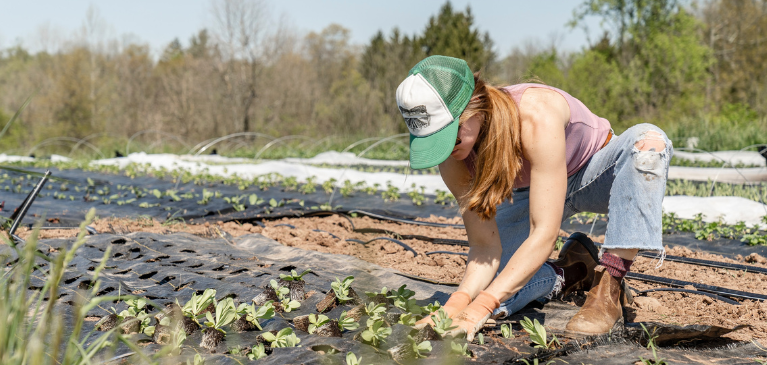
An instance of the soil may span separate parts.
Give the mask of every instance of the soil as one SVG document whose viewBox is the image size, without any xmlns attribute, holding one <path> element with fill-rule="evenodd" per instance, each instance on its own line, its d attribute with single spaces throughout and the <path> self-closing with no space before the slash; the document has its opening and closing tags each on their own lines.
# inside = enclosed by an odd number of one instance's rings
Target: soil
<svg viewBox="0 0 767 365">
<path fill-rule="evenodd" d="M 415 239 L 399 239 L 418 253 L 415 257 L 412 253 L 394 242 L 379 240 L 364 244 L 345 240 L 353 239 L 365 242 L 382 236 L 397 239 L 399 235 L 420 235 L 433 238 L 467 240 L 464 229 L 420 226 L 388 222 L 364 217 L 347 219 L 336 215 L 324 217 L 288 218 L 263 222 L 266 227 L 250 224 L 227 223 L 196 225 L 179 223 L 166 226 L 148 219 L 99 219 L 91 225 L 100 232 L 128 233 L 138 231 L 159 233 L 184 232 L 207 237 L 236 237 L 252 233 L 259 233 L 288 246 L 330 253 L 349 255 L 409 274 L 446 282 L 459 283 L 464 273 L 466 256 L 443 254 L 424 255 L 428 252 L 437 251 L 468 252 L 468 247 L 433 243 Z M 732 327 L 745 324 L 751 326 L 725 336 L 733 340 L 767 339 L 767 302 L 740 300 L 740 306 L 735 306 L 693 293 L 655 292 L 639 298 L 628 309 L 628 321 L 651 321 L 683 325 L 698 324 Z M 657 259 L 638 257 L 631 268 L 635 272 L 762 294 L 767 294 L 767 275 L 664 261 L 661 267 L 657 268 Z M 682 247 L 666 248 L 669 255 L 767 267 L 767 259 L 756 254 L 732 259 L 703 252 L 695 252 Z M 75 237 L 77 230 L 42 230 L 40 238 Z M 636 292 L 662 286 L 629 279 L 629 284 Z M 433 217 L 419 220 L 443 223 L 461 224 L 460 218 Z M 353 232 L 352 222 L 355 229 L 368 228 L 387 230 L 398 234 Z M 17 233 L 23 238 L 29 237 L 29 230 L 23 229 Z M 603 236 L 591 238 L 598 242 L 603 241 Z M 567 237 L 569 233 L 561 231 L 560 236 Z M 558 256 L 556 250 L 550 257 Z"/>
</svg>

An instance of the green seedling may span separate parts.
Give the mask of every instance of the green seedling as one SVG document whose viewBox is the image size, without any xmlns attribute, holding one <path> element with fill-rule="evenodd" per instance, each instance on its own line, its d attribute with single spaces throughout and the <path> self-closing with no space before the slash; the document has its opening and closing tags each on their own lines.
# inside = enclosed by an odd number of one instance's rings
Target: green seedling
<svg viewBox="0 0 767 365">
<path fill-rule="evenodd" d="M 532 322 L 528 317 L 524 317 L 524 318 L 520 323 L 525 331 L 529 334 L 531 341 L 535 344 L 534 348 L 542 348 L 549 349 L 553 348 L 554 343 L 561 346 L 556 336 L 552 336 L 552 340 L 549 342 L 547 342 L 547 335 L 545 327 L 536 319 Z"/>
<path fill-rule="evenodd" d="M 202 199 L 198 201 L 197 200 L 197 204 L 202 205 L 207 205 L 215 195 L 213 192 L 206 190 L 208 189 L 203 189 L 202 192 Z"/>
<path fill-rule="evenodd" d="M 205 361 L 200 354 L 195 354 L 193 361 L 187 360 L 186 363 L 188 365 L 204 365 L 205 363 Z"/>
<path fill-rule="evenodd" d="M 397 323 L 407 326 L 414 326 L 418 319 L 418 316 L 414 314 L 410 313 L 404 313 L 402 314 L 401 314 Z"/>
<path fill-rule="evenodd" d="M 426 198 L 424 194 L 425 189 L 424 185 L 417 189 L 415 182 L 411 186 L 412 190 L 406 194 L 410 197 L 413 204 L 418 206 L 422 205 L 426 202 Z"/>
<path fill-rule="evenodd" d="M 433 329 L 441 336 L 443 336 L 450 331 L 459 327 L 455 326 L 452 326 L 453 321 L 448 316 L 444 309 L 440 308 L 436 313 L 431 315 L 431 318 L 434 323 Z"/>
<path fill-rule="evenodd" d="M 472 357 L 470 352 L 468 348 L 468 343 L 464 343 L 463 345 L 454 341 L 451 341 L 451 353 L 456 354 L 470 358 Z"/>
<path fill-rule="evenodd" d="M 477 333 L 477 335 L 476 337 L 479 345 L 483 345 L 485 344 L 484 339 L 484 335 L 481 333 Z"/>
<path fill-rule="evenodd" d="M 252 347 L 251 350 L 247 355 L 248 359 L 253 360 L 258 360 L 267 356 L 266 352 L 265 351 L 265 347 L 263 343 L 259 343 L 259 344 Z"/>
<path fill-rule="evenodd" d="M 339 302 L 339 303 L 343 304 L 354 299 L 351 297 L 349 297 L 349 290 L 354 279 L 354 276 L 347 276 L 343 281 L 337 278 L 335 282 L 331 283 L 331 287 L 333 290 Z"/>
<path fill-rule="evenodd" d="M 285 178 L 282 182 L 283 188 L 284 186 L 284 191 L 295 191 L 298 187 L 298 181 L 296 177 L 292 176 Z"/>
<path fill-rule="evenodd" d="M 346 356 L 346 365 L 362 365 L 361 360 L 362 362 L 362 358 L 357 358 L 355 354 L 351 352 L 348 352 Z"/>
<path fill-rule="evenodd" d="M 163 196 L 163 193 L 157 189 L 153 189 L 151 192 L 151 194 L 155 196 L 158 200 L 159 199 Z"/>
<path fill-rule="evenodd" d="M 291 270 L 291 274 L 290 275 L 284 274 L 280 274 L 279 276 L 281 280 L 288 281 L 303 281 L 302 277 L 312 271 L 311 269 L 308 269 L 304 271 L 299 275 L 295 270 Z"/>
<path fill-rule="evenodd" d="M 388 296 L 387 294 L 387 298 L 393 299 L 394 305 L 395 307 L 399 308 L 406 313 L 411 313 L 417 315 L 422 314 L 422 308 L 416 304 L 416 299 L 411 299 L 415 294 L 415 292 L 408 289 L 406 289 L 406 285 L 402 285 L 401 287 L 396 290 L 392 290 Z"/>
<path fill-rule="evenodd" d="M 359 328 L 359 324 L 354 318 L 347 316 L 347 312 L 345 310 L 341 315 L 338 320 L 338 324 L 339 328 L 342 332 L 346 330 L 355 330 Z"/>
<path fill-rule="evenodd" d="M 154 326 L 145 326 L 141 332 L 145 334 L 150 337 L 153 336 L 156 327 Z M 170 317 L 166 316 L 159 321 L 159 325 L 165 326 L 169 326 L 170 324 Z M 181 331 L 179 332 L 184 332 L 185 335 L 185 331 Z"/>
<path fill-rule="evenodd" d="M 398 188 L 392 185 L 390 181 L 387 181 L 387 190 L 383 191 L 381 196 L 383 200 L 388 202 L 392 201 L 396 201 L 400 199 L 400 195 L 399 190 Z"/>
<path fill-rule="evenodd" d="M 354 195 L 355 189 L 355 185 L 351 183 L 351 181 L 349 180 L 345 180 L 342 187 L 341 187 L 339 191 L 343 197 L 350 197 Z"/>
<path fill-rule="evenodd" d="M 438 300 L 433 303 L 430 303 L 425 306 L 422 307 L 422 313 L 431 313 L 435 312 L 442 307 Z"/>
<path fill-rule="evenodd" d="M 366 304 L 365 309 L 366 314 L 371 318 L 381 318 L 386 311 L 386 305 L 383 303 L 378 303 L 370 302 Z"/>
<path fill-rule="evenodd" d="M 300 193 L 305 194 L 311 194 L 316 192 L 316 176 L 312 176 L 308 178 L 305 184 L 300 188 Z"/>
<path fill-rule="evenodd" d="M 239 306 L 237 311 L 239 316 L 246 315 L 245 320 L 257 327 L 260 330 L 262 330 L 259 320 L 267 320 L 273 318 L 275 314 L 275 311 L 273 306 L 272 301 L 267 301 L 264 305 L 260 306 L 257 310 L 255 304 L 248 305 L 244 303 Z"/>
<path fill-rule="evenodd" d="M 434 200 L 435 205 L 436 204 L 445 205 L 450 205 L 452 206 L 456 201 L 455 197 L 451 194 L 448 192 L 440 190 L 436 190 L 435 192 L 436 196 Z"/>
<path fill-rule="evenodd" d="M 264 332 L 262 335 L 265 341 L 270 342 L 272 348 L 278 348 L 297 347 L 301 340 L 297 337 L 291 328 L 287 327 L 279 331 L 276 335 L 269 332 Z"/>
<path fill-rule="evenodd" d="M 191 318 L 199 324 L 198 319 L 203 316 L 203 311 L 205 311 L 211 304 L 215 305 L 215 301 L 216 289 L 206 289 L 202 295 L 193 294 L 192 298 L 182 307 L 182 311 L 184 315 Z"/>
<path fill-rule="evenodd" d="M 149 326 L 151 322 L 151 318 L 147 314 L 145 310 L 147 302 L 145 298 L 133 298 L 124 300 L 128 308 L 116 314 L 120 321 L 123 321 L 127 319 L 139 321 L 139 333 L 144 333 L 149 330 L 149 335 L 153 334 L 154 328 L 153 326 Z M 112 308 L 112 312 L 116 312 L 114 308 Z"/>
<path fill-rule="evenodd" d="M 653 331 L 652 335 L 642 322 L 640 324 L 643 330 L 648 339 L 647 349 L 651 349 L 653 355 L 653 359 L 645 359 L 640 356 L 640 360 L 643 364 L 648 365 L 666 365 L 667 363 L 664 358 L 659 358 L 657 352 L 657 346 L 654 341 L 657 339 L 658 335 L 655 334 L 657 328 Z"/>
<path fill-rule="evenodd" d="M 313 314 L 310 314 L 308 319 L 310 323 L 308 327 L 308 332 L 309 334 L 313 334 L 317 329 L 318 328 L 329 322 L 330 319 L 326 316 L 321 314 L 317 315 Z"/>
<path fill-rule="evenodd" d="M 423 341 L 418 344 L 412 336 L 408 335 L 408 340 L 411 345 L 416 358 L 423 358 L 427 357 L 426 353 L 432 352 L 432 347 L 430 341 Z"/>
<path fill-rule="evenodd" d="M 501 328 L 501 333 L 503 337 L 509 339 L 509 338 L 513 338 L 513 335 L 511 327 L 507 324 L 502 324 L 500 328 Z"/>
<path fill-rule="evenodd" d="M 206 330 L 217 330 L 225 334 L 227 333 L 221 328 L 232 323 L 237 318 L 237 311 L 232 298 L 228 297 L 217 303 L 215 311 L 215 318 L 210 312 L 206 312 L 205 315 L 207 321 L 203 324 L 208 327 Z"/>
<path fill-rule="evenodd" d="M 392 334 L 392 329 L 389 327 L 384 327 L 384 321 L 381 319 L 370 318 L 367 322 L 367 329 L 361 333 L 362 339 L 374 347 L 378 347 L 383 341 L 384 343 L 387 337 Z"/>
<path fill-rule="evenodd" d="M 335 188 L 335 183 L 338 181 L 334 178 L 332 178 L 321 184 L 321 185 L 325 193 L 328 194 L 332 193 Z"/>
<path fill-rule="evenodd" d="M 270 282 L 271 287 L 274 289 L 277 296 L 284 312 L 289 313 L 294 310 L 300 308 L 300 303 L 295 300 L 291 300 L 289 296 L 290 291 L 288 287 L 280 286 L 276 280 L 272 279 Z"/>
<path fill-rule="evenodd" d="M 258 205 L 263 203 L 264 201 L 264 200 L 259 198 L 256 194 L 251 194 L 248 196 L 249 204 L 252 206 Z"/>
</svg>

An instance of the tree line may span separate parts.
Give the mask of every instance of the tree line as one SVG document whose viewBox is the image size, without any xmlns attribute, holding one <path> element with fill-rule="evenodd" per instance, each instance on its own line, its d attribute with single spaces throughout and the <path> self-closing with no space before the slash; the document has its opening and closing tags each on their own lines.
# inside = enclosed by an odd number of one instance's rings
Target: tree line
<svg viewBox="0 0 767 365">
<path fill-rule="evenodd" d="M 762 61 L 767 54 L 767 0 L 713 0 L 700 4 L 668 0 L 585 0 L 575 9 L 570 26 L 578 32 L 585 17 L 596 16 L 603 20 L 607 31 L 582 50 L 565 52 L 554 42 L 547 46 L 531 42 L 499 57 L 490 36 L 476 25 L 470 8 L 456 9 L 448 2 L 439 8 L 419 34 L 405 34 L 397 29 L 381 30 L 364 46 L 350 43 L 350 31 L 337 23 L 304 35 L 274 19 L 259 0 L 220 0 L 211 4 L 214 24 L 193 34 L 185 48 L 178 39 L 171 42 L 157 58 L 146 44 L 101 36 L 104 25 L 96 11 L 89 11 L 80 36 L 70 39 L 54 51 L 44 49 L 33 53 L 21 46 L 0 50 L 0 120 L 4 124 L 30 94 L 34 97 L 19 119 L 0 140 L 0 152 L 21 152 L 33 145 L 57 137 L 83 138 L 106 150 L 140 132 L 174 134 L 190 145 L 213 137 L 242 132 L 281 136 L 360 138 L 406 132 L 394 100 L 394 91 L 411 67 L 426 55 L 440 54 L 463 58 L 483 77 L 498 85 L 533 81 L 561 88 L 583 101 L 592 111 L 610 120 L 618 133 L 635 122 L 654 122 L 664 128 L 678 147 L 697 137 L 699 147 L 710 149 L 740 148 L 750 144 L 767 142 L 767 63 Z M 50 147 L 67 150 L 74 141 L 53 140 Z M 147 147 L 170 148 L 173 140 Z"/>
</svg>

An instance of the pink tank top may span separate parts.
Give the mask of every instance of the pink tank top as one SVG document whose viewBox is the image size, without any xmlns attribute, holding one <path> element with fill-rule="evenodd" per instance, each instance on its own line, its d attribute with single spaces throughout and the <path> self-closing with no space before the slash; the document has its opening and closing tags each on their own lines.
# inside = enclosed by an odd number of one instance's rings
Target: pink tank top
<svg viewBox="0 0 767 365">
<path fill-rule="evenodd" d="M 581 102 L 562 90 L 550 86 L 539 84 L 528 83 L 508 86 L 501 89 L 510 95 L 517 105 L 521 107 L 522 94 L 529 88 L 533 87 L 544 88 L 556 91 L 564 97 L 570 109 L 570 120 L 565 128 L 566 146 L 566 161 L 568 177 L 573 175 L 583 167 L 594 154 L 599 151 L 606 141 L 611 128 L 609 121 L 594 114 Z M 530 174 L 531 168 L 529 162 L 522 157 L 522 167 L 513 186 L 517 188 L 530 187 Z M 473 178 L 475 172 L 475 164 L 476 154 L 473 150 L 464 161 Z"/>
</svg>

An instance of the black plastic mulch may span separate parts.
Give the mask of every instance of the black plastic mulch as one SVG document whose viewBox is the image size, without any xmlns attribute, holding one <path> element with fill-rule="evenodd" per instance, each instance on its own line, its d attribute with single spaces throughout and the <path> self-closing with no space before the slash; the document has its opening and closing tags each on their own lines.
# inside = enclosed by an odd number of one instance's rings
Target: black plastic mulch
<svg viewBox="0 0 767 365">
<path fill-rule="evenodd" d="M 74 305 L 84 289 L 90 288 L 93 271 L 100 263 L 107 248 L 112 249 L 101 278 L 100 295 L 114 295 L 118 293 L 136 293 L 162 305 L 177 300 L 183 304 L 194 294 L 211 287 L 217 290 L 217 298 L 231 297 L 237 302 L 250 302 L 270 280 L 292 269 L 299 271 L 309 268 L 314 272 L 304 277 L 307 292 L 316 292 L 303 302 L 301 309 L 262 323 L 265 330 L 277 330 L 291 325 L 290 320 L 296 316 L 315 312 L 315 306 L 336 277 L 356 276 L 352 286 L 360 295 L 365 291 L 379 291 L 382 286 L 394 288 L 404 284 L 416 293 L 421 305 L 436 300 L 443 302 L 452 288 L 401 277 L 397 272 L 348 256 L 322 253 L 284 246 L 260 235 L 211 239 L 181 233 L 166 235 L 138 232 L 125 235 L 102 234 L 90 237 L 77 254 L 62 282 L 59 308 L 66 320 L 71 321 Z M 466 362 L 512 363 L 523 360 L 562 358 L 572 363 L 569 357 L 582 358 L 585 350 L 589 357 L 602 356 L 617 351 L 628 356 L 614 364 L 629 364 L 636 361 L 638 354 L 648 354 L 642 345 L 642 334 L 636 329 L 627 328 L 615 332 L 610 336 L 568 342 L 560 349 L 544 350 L 531 347 L 519 326 L 514 323 L 515 338 L 505 339 L 498 335 L 498 327 L 488 331 L 485 345 L 470 344 L 469 348 L 476 356 Z M 301 341 L 298 348 L 279 349 L 261 362 L 274 364 L 293 363 L 342 363 L 346 352 L 351 351 L 365 359 L 365 363 L 390 363 L 391 359 L 385 350 L 404 341 L 411 331 L 409 327 L 394 324 L 393 333 L 380 350 L 351 339 L 359 330 L 346 333 L 340 338 L 324 338 L 296 331 Z M 715 331 L 716 337 L 731 330 L 716 327 L 698 328 L 677 328 L 671 325 L 659 325 L 662 329 L 676 333 L 669 347 L 661 350 L 664 356 L 689 353 L 713 359 L 718 358 L 717 352 L 708 350 L 734 344 L 705 341 L 705 332 Z M 208 356 L 206 364 L 231 364 L 247 361 L 244 357 L 226 354 L 228 348 L 238 346 L 245 347 L 253 345 L 259 332 L 229 332 L 226 339 L 213 355 L 198 346 L 202 336 L 199 331 L 187 338 L 179 362 L 199 352 Z M 530 307 L 517 315 L 538 318 L 555 332 L 559 325 L 575 309 L 558 308 L 555 302 L 542 308 Z M 71 246 L 72 240 L 52 239 L 39 242 L 39 250 L 50 256 L 56 255 L 57 248 Z M 105 303 L 89 312 L 89 316 L 100 317 L 108 314 L 112 305 L 118 311 L 124 309 L 124 303 Z M 433 341 L 432 362 L 450 352 L 449 341 Z M 134 335 L 137 340 L 147 344 L 144 349 L 149 355 L 160 347 L 144 335 Z M 742 357 L 759 355 L 758 349 L 740 344 L 738 348 Z M 43 286 L 42 275 L 35 273 L 35 278 L 30 284 L 30 291 Z M 331 318 L 337 318 L 349 306 L 341 306 L 326 314 Z M 121 345 L 113 355 L 117 356 L 131 353 L 130 349 Z M 700 342 L 683 350 L 673 347 L 678 343 Z M 337 350 L 338 354 L 322 354 L 316 350 L 328 351 L 327 345 Z M 86 322 L 86 331 L 91 330 L 96 322 Z M 89 342 L 99 336 L 97 332 L 91 335 Z M 127 358 L 128 362 L 138 361 L 138 358 Z"/>
</svg>

